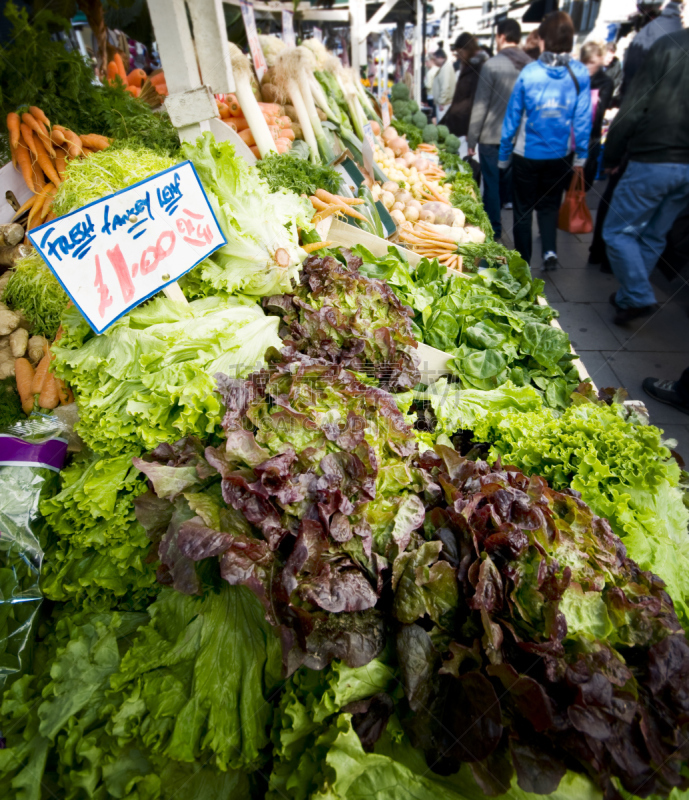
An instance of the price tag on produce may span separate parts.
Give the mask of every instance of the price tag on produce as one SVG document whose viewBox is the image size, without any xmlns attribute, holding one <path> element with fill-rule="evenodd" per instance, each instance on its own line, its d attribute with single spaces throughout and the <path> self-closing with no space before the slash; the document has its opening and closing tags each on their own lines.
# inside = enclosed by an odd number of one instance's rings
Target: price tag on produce
<svg viewBox="0 0 689 800">
<path fill-rule="evenodd" d="M 375 140 L 372 128 L 370 122 L 363 127 L 364 134 L 363 147 L 363 161 L 364 169 L 372 178 L 374 175 L 373 167 L 374 163 Z"/>
<path fill-rule="evenodd" d="M 187 161 L 30 231 L 29 238 L 74 303 L 96 333 L 101 333 L 125 313 L 178 279 L 226 242 L 193 165 Z"/>
<path fill-rule="evenodd" d="M 381 102 L 382 120 L 384 129 L 390 128 L 390 116 L 389 105 L 386 97 L 383 97 Z"/>
<path fill-rule="evenodd" d="M 260 84 L 267 69 L 267 64 L 258 38 L 253 3 L 248 0 L 240 0 L 240 5 L 249 46 L 256 74 Z"/>
<path fill-rule="evenodd" d="M 288 48 L 295 47 L 296 45 L 296 38 L 293 23 L 293 12 L 286 10 L 282 10 L 282 40 Z"/>
</svg>

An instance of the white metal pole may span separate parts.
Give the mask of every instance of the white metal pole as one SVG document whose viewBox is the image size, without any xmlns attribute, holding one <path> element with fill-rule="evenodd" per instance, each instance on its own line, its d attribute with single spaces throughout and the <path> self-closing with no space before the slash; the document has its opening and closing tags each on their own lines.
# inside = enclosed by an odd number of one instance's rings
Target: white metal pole
<svg viewBox="0 0 689 800">
<path fill-rule="evenodd" d="M 182 140 L 193 141 L 204 130 L 209 129 L 207 120 L 217 115 L 217 107 L 209 88 L 202 85 L 196 60 L 196 56 L 183 0 L 148 0 L 148 6 L 169 94 L 164 104 Z"/>
<path fill-rule="evenodd" d="M 222 0 L 187 0 L 192 22 L 195 46 L 203 82 L 211 87 L 214 94 L 235 92 L 235 87 L 228 44 L 227 33 Z"/>
<path fill-rule="evenodd" d="M 414 100 L 420 105 L 422 96 L 421 74 L 422 70 L 421 64 L 423 56 L 422 50 L 423 34 L 422 30 L 423 22 L 423 2 L 426 0 L 416 0 L 416 28 L 414 36 L 413 55 Z"/>
</svg>

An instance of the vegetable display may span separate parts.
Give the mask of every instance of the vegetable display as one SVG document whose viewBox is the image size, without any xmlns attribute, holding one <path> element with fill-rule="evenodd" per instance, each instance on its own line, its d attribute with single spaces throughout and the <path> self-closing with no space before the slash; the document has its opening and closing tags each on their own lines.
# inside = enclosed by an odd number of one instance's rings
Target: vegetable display
<svg viewBox="0 0 689 800">
<path fill-rule="evenodd" d="M 361 79 L 312 38 L 291 49 L 275 36 L 259 36 L 269 68 L 259 82 L 246 55 L 230 44 L 236 93 L 216 96 L 218 116 L 258 157 L 250 167 L 231 143 L 206 134 L 180 144 L 165 114 L 150 111 L 166 97 L 165 72 L 130 69 L 116 53 L 98 86 L 84 61 L 52 36 L 57 20 L 45 9 L 30 17 L 8 4 L 18 43 L 7 45 L 36 85 L 3 87 L 0 102 L 9 129 L 0 146 L 30 183 L 32 197 L 0 235 L 0 349 L 0 713 L 0 796 L 9 800 L 363 800 L 634 800 L 681 800 L 689 795 L 689 504 L 684 501 L 689 482 L 661 433 L 622 392 L 582 384 L 570 343 L 525 261 L 495 240 L 476 185 L 447 127 L 433 125 L 402 82 L 390 91 L 395 118 L 386 128 Z M 227 243 L 179 279 L 180 292 L 151 296 L 96 336 L 27 240 L 26 230 L 160 173 L 182 160 L 192 162 Z M 32 432 L 48 429 L 67 459 L 63 468 L 35 466 Z M 347 155 L 361 163 L 366 124 L 377 138 L 373 171 L 359 187 Z M 330 224 L 337 216 L 361 230 Z"/>
</svg>

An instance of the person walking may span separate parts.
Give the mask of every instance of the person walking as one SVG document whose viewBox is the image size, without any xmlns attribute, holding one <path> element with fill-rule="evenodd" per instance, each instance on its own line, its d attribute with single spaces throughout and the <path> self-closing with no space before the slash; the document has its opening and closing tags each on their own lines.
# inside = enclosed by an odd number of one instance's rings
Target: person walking
<svg viewBox="0 0 689 800">
<path fill-rule="evenodd" d="M 497 240 L 501 235 L 501 206 L 512 199 L 505 192 L 504 171 L 498 170 L 498 155 L 503 121 L 510 96 L 520 72 L 532 59 L 518 46 L 521 38 L 521 29 L 518 21 L 508 18 L 498 22 L 496 33 L 496 44 L 498 53 L 482 66 L 474 99 L 467 138 L 469 156 L 474 156 L 478 145 L 481 172 L 484 184 L 484 205 Z"/>
<path fill-rule="evenodd" d="M 682 20 L 681 15 L 682 3 L 675 0 L 669 0 L 662 9 L 660 15 L 647 24 L 638 32 L 625 52 L 623 67 L 623 76 L 621 90 L 622 98 L 631 86 L 633 79 L 643 64 L 650 49 L 657 40 L 666 35 L 679 32 L 682 28 Z"/>
<path fill-rule="evenodd" d="M 626 153 L 629 159 L 626 169 L 614 192 L 603 228 L 603 236 L 610 265 L 622 287 L 609 298 L 616 310 L 613 322 L 622 325 L 636 318 L 650 314 L 658 307 L 650 280 L 650 275 L 665 247 L 667 235 L 675 220 L 689 203 L 689 105 L 685 102 L 689 81 L 689 29 L 663 36 L 651 47 L 641 70 L 637 74 L 608 133 L 604 154 L 604 167 L 612 171 L 618 170 Z"/>
<path fill-rule="evenodd" d="M 439 47 L 432 56 L 432 62 L 437 68 L 437 72 L 434 77 L 432 83 L 432 94 L 435 105 L 436 117 L 439 120 L 447 111 L 450 107 L 455 90 L 456 78 L 452 64 L 448 60 L 447 55 L 443 49 Z"/>
<path fill-rule="evenodd" d="M 440 122 L 448 127 L 451 133 L 459 137 L 467 135 L 468 131 L 472 108 L 482 66 L 488 59 L 487 53 L 480 49 L 475 36 L 469 33 L 465 32 L 460 34 L 455 42 L 454 49 L 461 65 L 450 108 Z"/>
<path fill-rule="evenodd" d="M 592 186 L 598 170 L 598 163 L 601 149 L 602 127 L 605 113 L 611 104 L 614 90 L 614 82 L 606 73 L 603 67 L 605 58 L 605 51 L 602 45 L 595 42 L 588 42 L 581 48 L 580 61 L 587 67 L 590 78 L 591 99 L 593 120 L 589 144 L 589 151 L 584 170 L 585 187 L 587 192 Z"/>
<path fill-rule="evenodd" d="M 605 46 L 604 69 L 606 74 L 612 79 L 614 88 L 612 106 L 619 107 L 619 97 L 622 80 L 622 65 L 616 54 L 617 48 L 615 42 L 608 42 Z"/>
<path fill-rule="evenodd" d="M 568 13 L 557 11 L 545 17 L 538 29 L 540 58 L 522 69 L 509 101 L 502 129 L 498 166 L 505 169 L 512 159 L 513 171 L 514 240 L 516 249 L 529 264 L 532 258 L 532 215 L 536 209 L 542 244 L 543 270 L 554 270 L 558 267 L 556 241 L 559 208 L 571 174 L 573 142 L 576 153 L 573 165 L 583 167 L 586 160 L 592 124 L 589 70 L 571 57 L 574 35 L 574 26 Z"/>
</svg>

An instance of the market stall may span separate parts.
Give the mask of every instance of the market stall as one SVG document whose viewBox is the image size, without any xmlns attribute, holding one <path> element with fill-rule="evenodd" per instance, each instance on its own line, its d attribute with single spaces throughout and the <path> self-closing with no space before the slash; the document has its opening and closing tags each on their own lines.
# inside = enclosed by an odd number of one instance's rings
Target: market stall
<svg viewBox="0 0 689 800">
<path fill-rule="evenodd" d="M 163 85 L 155 75 L 136 76 L 116 62 L 109 82 L 94 90 L 91 114 L 64 98 L 15 96 L 7 125 L 8 166 L 30 194 L 0 228 L 12 267 L 0 276 L 0 742 L 0 795 L 4 798 L 233 798 L 476 800 L 485 796 L 575 798 L 683 797 L 689 789 L 686 747 L 689 661 L 689 513 L 684 502 L 687 477 L 642 408 L 624 403 L 623 390 L 593 387 L 525 261 L 495 241 L 475 184 L 446 131 L 428 124 L 403 84 L 381 105 L 313 39 L 297 47 L 256 36 L 266 71 L 220 37 L 219 2 L 190 3 L 196 46 L 182 4 L 148 3 L 162 55 L 167 114 L 154 111 L 126 86 Z M 202 36 L 220 57 L 194 59 Z M 70 81 L 83 75 L 77 62 L 68 64 Z M 125 108 L 115 125 L 109 107 Z"/>
</svg>

